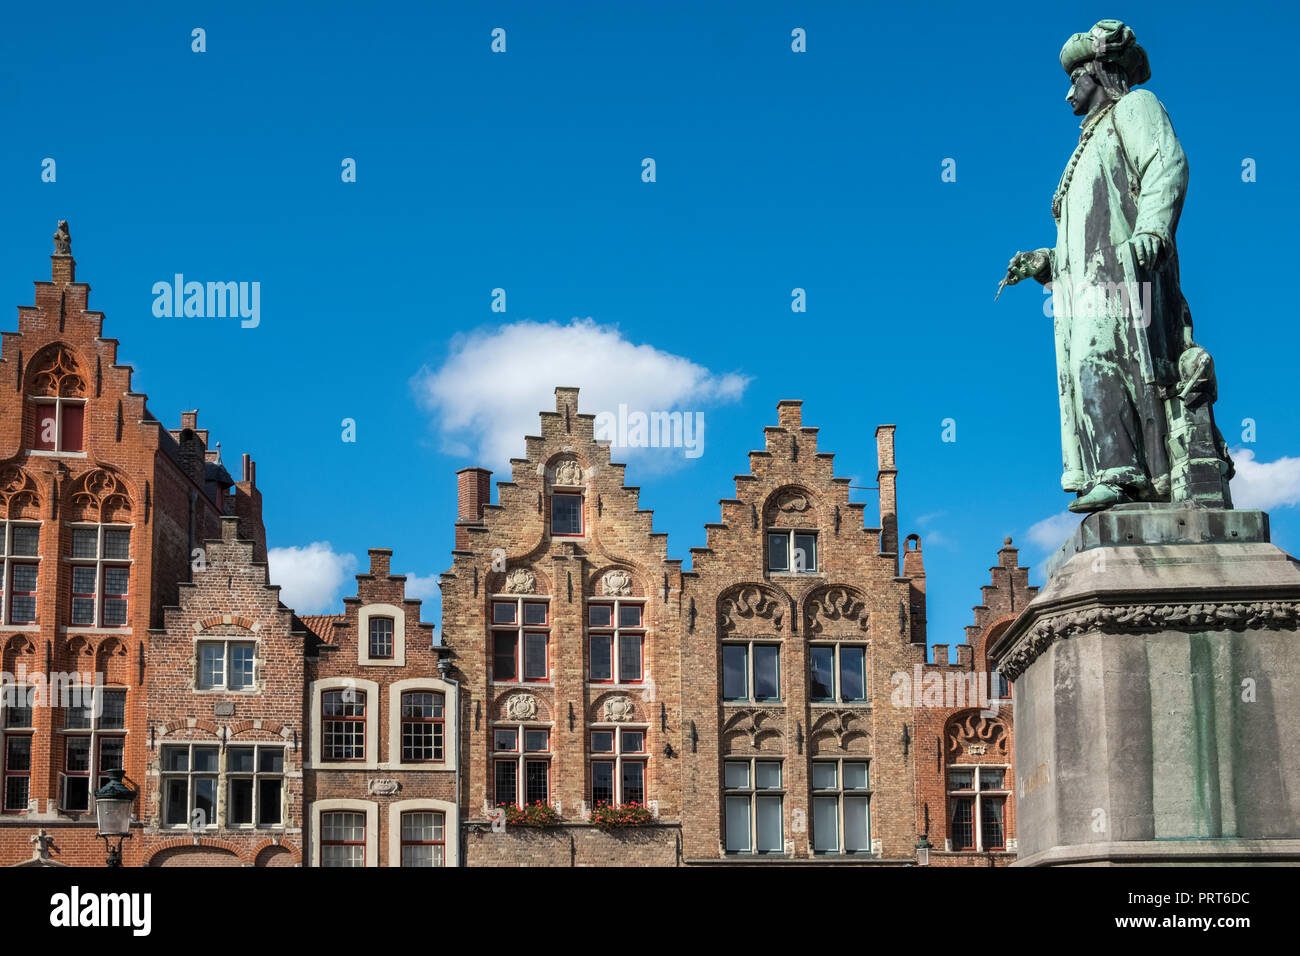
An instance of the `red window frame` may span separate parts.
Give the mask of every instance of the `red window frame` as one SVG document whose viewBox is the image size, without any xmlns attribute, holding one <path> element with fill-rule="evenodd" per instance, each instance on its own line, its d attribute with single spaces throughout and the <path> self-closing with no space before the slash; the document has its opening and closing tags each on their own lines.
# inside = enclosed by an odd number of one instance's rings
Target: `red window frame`
<svg viewBox="0 0 1300 956">
<path fill-rule="evenodd" d="M 400 696 L 401 718 L 400 763 L 441 762 L 445 759 L 445 695 L 433 690 L 418 690 L 404 691 Z M 411 757 L 407 756 L 406 731 L 407 725 L 432 725 L 433 757 Z M 431 717 L 411 716 L 407 715 L 406 698 L 417 695 L 429 695 L 433 697 L 433 707 L 436 713 L 444 715 Z"/>
<path fill-rule="evenodd" d="M 399 837 L 400 845 L 398 862 L 400 867 L 403 855 L 401 849 L 410 846 L 431 846 L 442 847 L 440 867 L 446 865 L 446 815 L 443 811 L 433 810 L 412 810 L 403 812 L 399 821 Z M 442 818 L 441 831 L 443 835 L 443 840 L 410 840 L 405 837 L 406 829 L 404 825 L 405 818 L 415 814 L 432 814 Z"/>
<path fill-rule="evenodd" d="M 538 801 L 529 799 L 529 767 L 544 766 L 545 778 L 545 798 L 542 802 L 549 805 L 551 801 L 551 770 L 550 729 L 545 727 L 532 727 L 518 725 L 493 728 L 493 763 L 492 777 L 494 806 L 513 804 L 521 807 Z M 501 764 L 513 764 L 515 791 L 511 799 L 505 799 L 499 794 L 497 768 Z M 546 750 L 529 749 L 526 735 L 530 733 L 546 733 Z M 497 747 L 497 733 L 514 733 L 514 749 L 506 749 Z"/>
<path fill-rule="evenodd" d="M 353 691 L 356 700 L 350 702 L 342 700 L 343 690 L 327 690 L 322 692 L 321 724 L 322 762 L 339 762 L 364 761 L 367 743 L 366 736 L 366 693 L 362 691 Z M 341 757 L 325 753 L 331 735 L 328 730 L 330 723 L 351 724 L 360 724 L 360 755 L 355 757 Z M 360 713 L 348 714 L 326 714 L 326 701 L 337 694 L 344 708 L 359 708 Z M 351 739 L 350 732 L 344 739 Z"/>
<path fill-rule="evenodd" d="M 395 622 L 392 617 L 384 616 L 373 616 L 368 619 L 368 655 L 370 659 L 381 660 L 390 660 L 394 658 L 395 650 Z M 376 652 L 375 635 L 376 625 L 387 623 L 388 627 L 387 638 L 387 652 Z"/>
<path fill-rule="evenodd" d="M 999 795 L 982 796 L 980 800 L 980 830 L 982 846 L 985 851 L 994 850 L 1005 850 L 1007 834 L 1006 811 L 1006 797 Z M 997 825 L 1001 833 L 1001 839 L 995 843 L 991 843 L 987 838 L 988 834 L 985 828 L 987 823 L 987 809 L 995 805 L 998 809 Z"/>
<path fill-rule="evenodd" d="M 84 627 L 94 626 L 96 608 L 98 604 L 98 596 L 97 565 L 80 565 L 72 565 L 70 570 L 73 603 L 69 606 L 70 622 L 73 626 Z M 75 620 L 73 608 L 77 599 L 90 600 L 91 618 L 89 622 Z M 76 591 L 75 586 L 78 569 L 86 569 L 90 571 L 92 579 L 92 588 L 90 592 Z"/>
<path fill-rule="evenodd" d="M 584 495 L 579 492 L 553 492 L 551 496 L 551 503 L 549 518 L 549 526 L 552 537 L 580 537 L 585 535 L 585 506 Z M 579 519 L 577 532 L 558 532 L 554 530 L 555 508 L 555 501 L 560 498 L 578 498 L 578 515 Z"/>
<path fill-rule="evenodd" d="M 612 805 L 616 804 L 619 795 L 618 764 L 612 753 L 608 758 L 591 759 L 591 798 L 593 807 L 599 806 L 606 803 Z M 598 799 L 596 793 L 596 770 L 597 766 L 609 766 L 610 780 L 609 784 L 610 796 L 608 801 Z"/>
<path fill-rule="evenodd" d="M 634 805 L 643 806 L 647 803 L 648 783 L 648 759 L 623 759 L 620 766 L 619 794 L 622 805 Z M 633 766 L 638 767 L 640 771 L 640 779 L 641 799 L 633 801 L 628 799 L 626 792 L 626 777 L 627 769 Z"/>
<path fill-rule="evenodd" d="M 99 627 L 117 627 L 126 628 L 130 626 L 130 607 L 129 603 L 130 587 L 130 566 L 118 564 L 105 564 L 100 567 L 98 586 L 100 591 L 99 604 Z M 107 586 L 108 571 L 112 569 L 124 569 L 127 574 L 127 582 L 126 589 L 120 593 L 109 593 Z M 123 620 L 121 624 L 111 624 L 107 622 L 105 608 L 109 599 L 120 600 L 124 606 Z"/>
<path fill-rule="evenodd" d="M 549 626 L 550 622 L 549 613 L 549 602 L 537 601 L 523 601 L 523 620 L 519 623 L 525 628 L 536 628 Z M 528 610 L 531 608 L 541 608 L 543 612 L 543 617 L 541 621 L 528 621 Z"/>
<path fill-rule="evenodd" d="M 91 734 L 78 734 L 64 736 L 63 784 L 61 788 L 59 805 L 62 812 L 75 813 L 89 812 L 91 804 L 91 793 L 93 789 L 90 784 L 93 767 L 94 751 Z M 85 778 L 87 793 L 86 806 L 79 808 L 68 807 L 67 781 L 74 778 Z M 74 770 L 69 766 L 73 742 L 85 742 L 85 761 L 86 765 L 84 770 Z"/>
<path fill-rule="evenodd" d="M 519 632 L 517 629 L 492 631 L 493 642 L 492 653 L 492 674 L 494 682 L 501 682 L 516 683 L 521 681 L 520 666 L 520 643 Z M 505 660 L 505 655 L 500 652 L 498 641 L 506 640 L 511 643 L 512 649 L 509 657 L 512 663 L 514 672 L 513 676 L 505 677 L 499 675 L 499 663 Z"/>
<path fill-rule="evenodd" d="M 597 632 L 589 634 L 589 682 L 594 683 L 606 683 L 611 684 L 615 683 L 614 631 L 607 632 Z M 608 649 L 606 655 L 608 663 L 608 677 L 597 677 L 594 668 L 596 657 L 594 649 L 597 640 L 608 642 Z"/>
<path fill-rule="evenodd" d="M 643 683 L 645 675 L 644 658 L 644 633 L 631 633 L 625 634 L 620 630 L 618 634 L 618 684 L 636 684 Z M 636 677 L 625 677 L 623 672 L 627 658 L 625 653 L 624 640 L 636 640 Z"/>
<path fill-rule="evenodd" d="M 34 419 L 33 449 L 40 451 L 58 453 L 83 453 L 85 449 L 85 400 L 59 397 L 36 397 L 31 400 L 37 409 Z M 53 443 L 43 440 L 44 423 L 51 420 L 45 410 L 53 410 L 54 438 Z"/>
<path fill-rule="evenodd" d="M 612 684 L 640 684 L 645 682 L 645 604 L 639 601 L 631 602 L 594 600 L 588 603 L 587 616 L 588 643 L 587 676 L 589 683 Z M 594 666 L 596 658 L 595 649 L 597 641 L 609 641 L 609 677 L 597 676 Z M 625 664 L 624 641 L 636 640 L 636 677 L 623 677 Z M 624 609 L 637 609 L 639 624 L 620 624 Z M 596 609 L 608 609 L 610 624 L 592 624 L 593 613 Z"/>
<path fill-rule="evenodd" d="M 366 814 L 360 811 L 350 810 L 335 810 L 331 811 L 324 811 L 321 815 L 321 827 L 322 867 L 324 863 L 324 847 L 329 846 L 362 846 L 362 866 L 364 867 L 367 863 L 366 835 L 367 825 Z M 323 837 L 326 831 L 325 824 L 325 817 L 335 813 L 342 813 L 360 815 L 362 822 L 360 840 L 327 840 Z"/>
<path fill-rule="evenodd" d="M 549 635 L 545 631 L 526 631 L 523 634 L 521 645 L 521 662 L 522 666 L 518 668 L 520 679 L 524 682 L 543 683 L 549 681 Z M 530 676 L 529 671 L 530 658 L 529 649 L 529 637 L 541 639 L 541 676 Z M 535 660 L 530 661 L 535 664 Z"/>
<path fill-rule="evenodd" d="M 17 625 L 39 624 L 39 563 L 27 561 L 10 561 L 8 570 L 9 578 L 6 583 L 8 594 L 8 624 Z M 35 606 L 32 621 L 16 621 L 13 617 L 13 605 L 15 597 L 30 597 L 34 599 Z M 36 576 L 37 586 L 35 590 L 18 590 L 14 585 L 14 572 L 21 567 L 30 567 L 36 569 Z"/>
</svg>

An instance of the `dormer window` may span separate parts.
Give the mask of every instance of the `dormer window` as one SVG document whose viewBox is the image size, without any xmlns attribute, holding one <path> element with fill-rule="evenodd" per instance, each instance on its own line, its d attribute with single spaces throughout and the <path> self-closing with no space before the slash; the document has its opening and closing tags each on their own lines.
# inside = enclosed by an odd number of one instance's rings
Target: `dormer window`
<svg viewBox="0 0 1300 956">
<path fill-rule="evenodd" d="M 79 453 L 84 451 L 84 428 L 85 402 L 80 400 L 57 398 L 33 398 L 36 408 L 34 448 L 39 451 L 58 453 Z"/>
<path fill-rule="evenodd" d="M 554 493 L 551 497 L 551 535 L 579 536 L 583 534 L 583 502 L 581 493 Z"/>
<path fill-rule="evenodd" d="M 818 571 L 817 535 L 815 531 L 792 530 L 770 531 L 767 536 L 767 568 L 769 572 L 780 573 L 814 573 Z"/>
</svg>

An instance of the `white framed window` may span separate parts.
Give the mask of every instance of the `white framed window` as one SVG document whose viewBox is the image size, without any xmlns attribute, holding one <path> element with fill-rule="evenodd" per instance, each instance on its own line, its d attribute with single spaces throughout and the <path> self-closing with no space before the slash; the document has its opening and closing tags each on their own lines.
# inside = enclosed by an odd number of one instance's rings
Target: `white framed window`
<svg viewBox="0 0 1300 956">
<path fill-rule="evenodd" d="M 307 834 L 310 851 L 310 865 L 314 867 L 379 866 L 378 834 L 379 830 L 378 804 L 372 801 L 349 798 L 327 798 L 310 802 L 310 827 Z M 390 839 L 397 835 L 390 816 Z M 390 808 L 397 806 L 415 801 L 390 804 Z"/>
<path fill-rule="evenodd" d="M 69 624 L 75 627 L 129 627 L 128 606 L 132 563 L 131 556 L 131 535 L 133 526 L 121 524 L 78 524 L 70 525 L 71 554 L 64 560 L 71 565 L 71 604 Z"/>
<path fill-rule="evenodd" d="M 845 643 L 829 644 L 810 644 L 809 649 L 810 681 L 808 694 L 812 702 L 862 703 L 867 700 L 866 665 L 866 644 Z"/>
<path fill-rule="evenodd" d="M 812 763 L 812 810 L 813 824 L 812 841 L 814 854 L 867 854 L 871 853 L 869 766 L 868 760 L 836 759 L 816 759 Z"/>
<path fill-rule="evenodd" d="M 723 762 L 725 807 L 725 846 L 727 854 L 784 854 L 783 815 L 783 767 L 781 761 L 757 758 L 727 759 Z"/>
<path fill-rule="evenodd" d="M 406 614 L 402 607 L 389 604 L 378 603 L 364 605 L 358 610 L 357 629 L 357 643 L 358 663 L 363 666 L 401 667 L 405 665 L 405 630 Z"/>
<path fill-rule="evenodd" d="M 781 699 L 780 664 L 780 644 L 758 641 L 743 642 L 727 642 L 722 645 L 723 684 L 723 699 L 727 701 L 777 701 Z"/>
<path fill-rule="evenodd" d="M 26 625 L 37 623 L 38 601 L 39 553 L 41 522 L 5 521 L 0 523 L 0 555 L 3 573 L 0 577 L 0 620 L 7 624 Z"/>
<path fill-rule="evenodd" d="M 88 812 L 93 809 L 92 793 L 108 781 L 107 770 L 124 769 L 127 688 L 78 687 L 73 689 L 70 699 L 73 703 L 64 708 L 64 726 L 60 733 L 63 743 L 63 763 L 60 775 L 60 809 L 69 813 Z"/>
<path fill-rule="evenodd" d="M 162 790 L 162 823 L 163 827 L 194 830 L 215 829 L 218 825 L 217 810 L 220 748 L 213 744 L 188 743 L 162 745 L 160 758 Z"/>
<path fill-rule="evenodd" d="M 210 638 L 196 641 L 196 658 L 197 668 L 196 689 L 203 690 L 242 692 L 255 690 L 255 665 L 257 649 L 257 642 L 238 638 Z"/>
<path fill-rule="evenodd" d="M 227 822 L 230 827 L 281 827 L 284 822 L 284 766 L 285 748 L 281 745 L 252 744 L 231 746 L 226 749 Z"/>
<path fill-rule="evenodd" d="M 363 678 L 340 677 L 314 680 L 309 689 L 311 705 L 310 766 L 340 769 L 375 768 L 379 767 L 379 731 L 380 684 Z M 400 751 L 401 706 L 393 706 L 400 697 L 389 696 L 390 705 L 384 708 L 388 715 L 388 761 L 397 762 Z M 436 679 L 425 678 L 397 682 L 389 687 L 389 695 L 398 694 L 397 687 L 423 687 L 441 684 Z M 448 740 L 454 731 L 448 728 Z"/>
<path fill-rule="evenodd" d="M 1006 806 L 1011 792 L 1008 786 L 1010 770 L 1007 766 L 975 765 L 963 766 L 956 765 L 948 767 L 949 830 L 949 845 L 952 850 L 973 850 L 978 852 L 1006 849 Z"/>
<path fill-rule="evenodd" d="M 769 572 L 778 573 L 815 573 L 819 572 L 818 553 L 818 536 L 816 530 L 772 529 L 767 532 L 767 558 L 766 565 Z"/>
<path fill-rule="evenodd" d="M 456 842 L 458 813 L 455 804 L 449 801 L 425 798 L 415 798 L 391 802 L 388 806 L 388 848 L 386 865 L 390 867 L 457 867 Z"/>
<path fill-rule="evenodd" d="M 70 454 L 84 454 L 85 399 L 35 397 L 31 399 L 35 407 L 35 423 L 34 450 L 47 453 Z"/>
<path fill-rule="evenodd" d="M 646 805 L 648 780 L 648 726 L 593 725 L 589 732 L 590 775 L 591 781 L 590 796 L 592 808 L 605 804 L 619 806 Z"/>
<path fill-rule="evenodd" d="M 642 683 L 645 679 L 645 659 L 646 629 L 644 600 L 639 599 L 590 600 L 587 609 L 588 639 L 588 674 L 590 682 L 615 684 Z"/>
<path fill-rule="evenodd" d="M 34 730 L 32 698 L 34 687 L 5 683 L 0 689 L 0 776 L 3 792 L 0 796 L 0 809 L 6 814 L 25 812 L 29 809 L 32 748 Z"/>
<path fill-rule="evenodd" d="M 494 806 L 516 805 L 522 807 L 535 804 L 551 804 L 550 782 L 551 764 L 550 731 L 548 727 L 498 724 L 493 727 L 493 756 Z"/>
<path fill-rule="evenodd" d="M 393 767 L 409 767 L 413 769 L 453 769 L 456 746 L 456 686 L 436 678 L 422 677 L 393 682 L 386 687 L 388 730 L 387 757 Z"/>
<path fill-rule="evenodd" d="M 549 642 L 551 629 L 549 597 L 533 595 L 522 597 L 511 595 L 494 596 L 491 602 L 491 632 L 492 680 L 496 682 L 550 682 Z"/>
</svg>

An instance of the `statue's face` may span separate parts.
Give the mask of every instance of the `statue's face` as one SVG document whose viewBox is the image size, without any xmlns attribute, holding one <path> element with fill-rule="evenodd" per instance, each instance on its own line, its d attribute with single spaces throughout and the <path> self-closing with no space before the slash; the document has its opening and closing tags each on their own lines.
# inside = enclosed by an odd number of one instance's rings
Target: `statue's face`
<svg viewBox="0 0 1300 956">
<path fill-rule="evenodd" d="M 1072 84 L 1066 98 L 1076 116 L 1084 116 L 1091 112 L 1101 101 L 1106 94 L 1094 75 L 1082 67 L 1075 70 L 1071 76 Z"/>
</svg>

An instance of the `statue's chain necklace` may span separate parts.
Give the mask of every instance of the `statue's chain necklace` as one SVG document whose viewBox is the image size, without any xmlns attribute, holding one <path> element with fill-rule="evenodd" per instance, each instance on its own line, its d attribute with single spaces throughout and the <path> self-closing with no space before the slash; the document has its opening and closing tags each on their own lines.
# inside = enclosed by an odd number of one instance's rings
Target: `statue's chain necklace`
<svg viewBox="0 0 1300 956">
<path fill-rule="evenodd" d="M 1054 219 L 1060 221 L 1061 205 L 1068 190 L 1075 170 L 1083 154 L 1085 147 L 1100 125 L 1102 120 L 1113 108 L 1117 101 L 1111 101 L 1101 108 L 1096 115 L 1085 127 L 1081 134 L 1080 140 L 1063 174 L 1052 201 L 1052 212 Z"/>
</svg>

